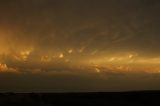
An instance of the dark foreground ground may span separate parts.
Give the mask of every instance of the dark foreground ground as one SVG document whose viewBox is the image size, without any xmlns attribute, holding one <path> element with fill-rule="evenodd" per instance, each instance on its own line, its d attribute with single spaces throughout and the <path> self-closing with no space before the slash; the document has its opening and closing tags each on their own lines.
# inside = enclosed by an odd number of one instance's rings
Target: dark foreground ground
<svg viewBox="0 0 160 106">
<path fill-rule="evenodd" d="M 108 92 L 94 93 L 1 93 L 0 96 L 0 106 L 43 106 L 63 106 L 61 105 L 68 106 L 94 106 L 92 105 L 101 106 L 147 106 L 145 105 L 154 106 L 160 106 L 160 91 L 144 91 L 140 92 Z"/>
</svg>

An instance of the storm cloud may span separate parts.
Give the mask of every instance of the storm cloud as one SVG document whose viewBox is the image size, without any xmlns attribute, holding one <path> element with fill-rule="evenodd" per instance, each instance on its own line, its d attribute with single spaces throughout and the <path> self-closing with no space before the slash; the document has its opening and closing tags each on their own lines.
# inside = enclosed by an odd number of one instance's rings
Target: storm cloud
<svg viewBox="0 0 160 106">
<path fill-rule="evenodd" d="M 62 88 L 61 91 L 74 90 L 86 90 L 101 91 L 110 90 L 116 88 L 122 90 L 138 89 L 160 89 L 155 87 L 159 80 L 154 74 L 160 72 L 159 62 L 160 58 L 160 41 L 160 29 L 160 13 L 159 15 L 160 7 L 160 0 L 20 0 L 1 0 L 0 3 L 0 71 L 5 71 L 10 74 L 1 73 L 0 76 L 2 76 L 0 84 L 3 85 L 0 89 L 7 89 L 12 86 L 13 90 L 20 88 L 31 87 L 32 84 L 23 85 L 23 81 L 35 82 L 48 82 L 48 85 L 38 83 L 33 89 L 39 88 L 52 89 L 56 90 Z M 11 79 L 17 76 L 17 80 L 13 83 L 16 85 L 10 85 L 9 81 L 6 77 L 7 76 Z M 147 81 L 156 83 L 153 87 L 147 84 Z M 143 87 L 139 84 L 138 80 L 141 80 L 144 85 Z M 122 81 L 122 85 L 116 85 L 117 81 Z M 129 88 L 130 82 L 134 83 L 131 88 Z M 65 82 L 69 77 L 68 84 L 70 85 L 66 85 Z M 153 78 L 146 79 L 146 75 Z M 54 78 L 45 78 L 50 75 Z M 76 79 L 75 82 L 70 79 Z M 56 85 L 55 83 L 60 83 L 60 85 Z M 76 85 L 78 81 L 80 84 Z M 22 81 L 18 81 L 18 80 L 22 79 Z M 88 85 L 89 83 L 94 85 Z M 50 84 L 54 84 L 51 87 Z M 128 72 L 128 70 L 133 72 Z M 83 84 L 85 82 L 88 84 Z"/>
</svg>

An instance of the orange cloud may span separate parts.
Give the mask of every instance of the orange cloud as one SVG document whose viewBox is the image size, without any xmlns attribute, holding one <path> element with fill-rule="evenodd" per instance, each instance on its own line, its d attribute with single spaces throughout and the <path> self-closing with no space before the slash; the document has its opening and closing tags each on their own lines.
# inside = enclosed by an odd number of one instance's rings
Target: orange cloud
<svg viewBox="0 0 160 106">
<path fill-rule="evenodd" d="M 15 73 L 19 72 L 17 70 L 13 68 L 9 68 L 6 64 L 0 64 L 0 72 L 17 72 Z"/>
</svg>

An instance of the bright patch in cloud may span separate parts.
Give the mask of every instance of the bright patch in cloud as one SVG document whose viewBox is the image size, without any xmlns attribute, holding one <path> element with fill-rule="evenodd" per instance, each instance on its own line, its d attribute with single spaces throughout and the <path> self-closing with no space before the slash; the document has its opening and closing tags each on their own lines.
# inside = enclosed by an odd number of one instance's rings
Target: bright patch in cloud
<svg viewBox="0 0 160 106">
<path fill-rule="evenodd" d="M 59 58 L 64 58 L 64 54 L 62 52 L 59 56 Z"/>
<path fill-rule="evenodd" d="M 15 73 L 19 72 L 17 70 L 13 68 L 9 68 L 6 64 L 0 64 L 0 72 L 17 72 Z"/>
</svg>

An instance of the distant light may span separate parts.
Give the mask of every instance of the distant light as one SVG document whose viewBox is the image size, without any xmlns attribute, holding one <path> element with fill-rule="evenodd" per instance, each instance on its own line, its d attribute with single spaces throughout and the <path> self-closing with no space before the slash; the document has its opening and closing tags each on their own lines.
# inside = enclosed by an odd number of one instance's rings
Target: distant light
<svg viewBox="0 0 160 106">
<path fill-rule="evenodd" d="M 71 49 L 67 51 L 69 52 L 67 53 L 71 53 L 70 54 L 74 51 Z"/>
<path fill-rule="evenodd" d="M 133 56 L 135 55 L 131 54 L 127 57 L 132 58 L 133 58 Z"/>
<path fill-rule="evenodd" d="M 62 52 L 59 56 L 59 58 L 64 58 L 64 54 Z"/>
<path fill-rule="evenodd" d="M 101 72 L 101 70 L 97 68 L 95 68 L 96 72 L 99 73 Z"/>
<path fill-rule="evenodd" d="M 115 59 L 115 57 L 113 57 L 108 60 L 110 61 L 114 61 Z"/>
</svg>

